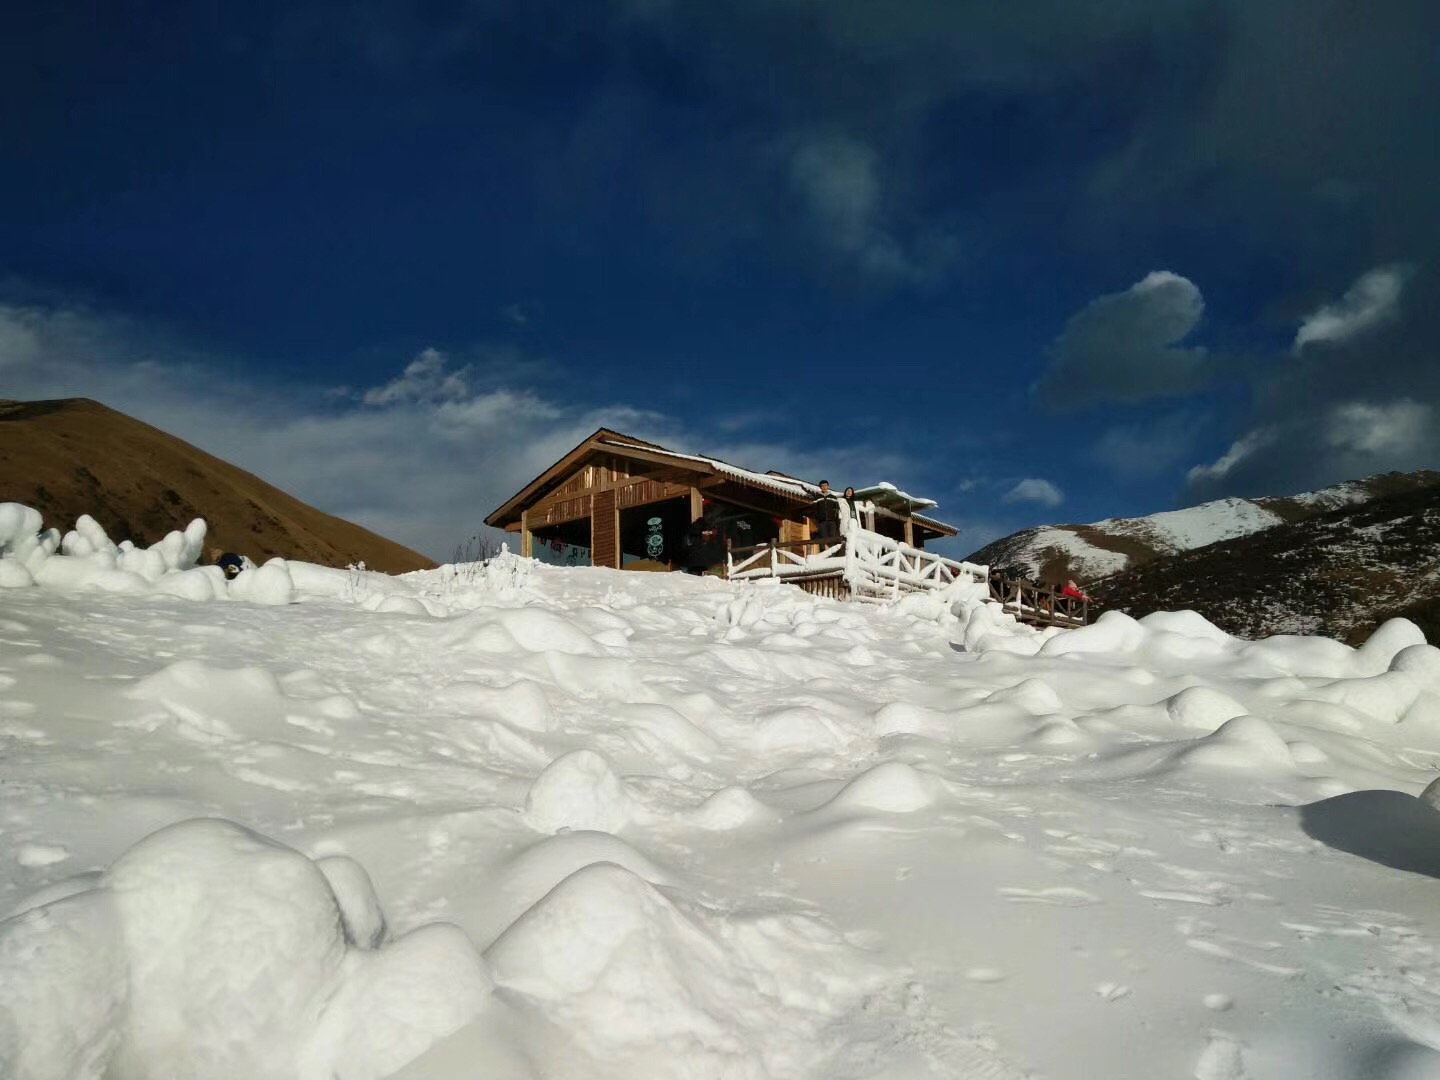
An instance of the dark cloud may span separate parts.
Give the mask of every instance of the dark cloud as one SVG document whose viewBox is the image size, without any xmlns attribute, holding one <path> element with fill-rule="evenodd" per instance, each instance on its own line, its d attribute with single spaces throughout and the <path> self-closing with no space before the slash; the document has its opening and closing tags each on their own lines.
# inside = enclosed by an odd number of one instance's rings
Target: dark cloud
<svg viewBox="0 0 1440 1080">
<path fill-rule="evenodd" d="M 1123 292 L 1101 296 L 1072 317 L 1052 349 L 1052 362 L 1035 388 L 1040 401 L 1055 409 L 1073 409 L 1110 402 L 1129 403 L 1188 393 L 1200 387 L 1209 376 L 1206 350 L 1182 345 L 1201 320 L 1205 305 L 1199 289 L 1188 279 L 1167 271 L 1155 271 Z"/>
</svg>

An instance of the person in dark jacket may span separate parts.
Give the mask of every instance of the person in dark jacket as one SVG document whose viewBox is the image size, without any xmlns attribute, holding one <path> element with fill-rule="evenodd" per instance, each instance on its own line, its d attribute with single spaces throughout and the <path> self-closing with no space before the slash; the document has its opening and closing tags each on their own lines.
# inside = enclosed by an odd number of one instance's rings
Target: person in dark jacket
<svg viewBox="0 0 1440 1080">
<path fill-rule="evenodd" d="M 841 508 L 839 500 L 831 491 L 828 480 L 822 480 L 819 485 L 820 495 L 806 509 L 806 514 L 814 520 L 816 526 L 814 539 L 825 540 L 838 538 L 840 534 L 840 522 Z"/>
</svg>

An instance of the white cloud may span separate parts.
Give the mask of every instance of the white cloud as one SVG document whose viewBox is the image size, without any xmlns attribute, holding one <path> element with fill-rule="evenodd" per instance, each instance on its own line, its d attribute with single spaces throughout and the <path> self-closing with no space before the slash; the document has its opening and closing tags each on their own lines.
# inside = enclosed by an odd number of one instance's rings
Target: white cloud
<svg viewBox="0 0 1440 1080">
<path fill-rule="evenodd" d="M 915 466 L 881 448 L 858 444 L 835 451 L 761 442 L 731 445 L 706 440 L 667 416 L 621 402 L 578 404 L 558 400 L 536 387 L 517 384 L 477 388 L 470 368 L 452 369 L 444 352 L 425 349 L 394 379 L 368 390 L 338 394 L 320 387 L 241 377 L 247 366 L 198 353 L 124 319 L 73 310 L 17 307 L 0 302 L 0 365 L 6 372 L 4 396 L 25 399 L 87 396 L 194 443 L 310 503 L 442 560 L 451 557 L 456 545 L 482 528 L 483 517 L 601 425 L 684 450 L 702 450 L 751 467 L 786 469 L 804 475 L 909 480 Z M 507 370 L 526 374 L 528 365 L 516 363 Z"/>
<path fill-rule="evenodd" d="M 382 406 L 405 402 L 453 402 L 465 399 L 469 394 L 465 371 L 449 371 L 447 357 L 437 349 L 426 348 L 406 366 L 401 375 L 380 387 L 373 388 L 365 392 L 362 399 L 367 406 Z"/>
<path fill-rule="evenodd" d="M 1261 428 L 1251 431 L 1233 443 L 1223 456 L 1212 463 L 1193 466 L 1187 473 L 1187 481 L 1192 484 L 1217 481 L 1229 475 L 1237 466 L 1250 459 L 1259 451 L 1275 443 L 1278 436 L 1275 430 L 1268 428 Z"/>
<path fill-rule="evenodd" d="M 1053 508 L 1064 502 L 1064 496 L 1058 487 L 1048 480 L 1037 478 L 1025 478 L 1018 482 L 1001 500 L 1006 503 L 1029 502 Z"/>
<path fill-rule="evenodd" d="M 1413 273 L 1413 268 L 1405 264 L 1394 264 L 1374 269 L 1361 276 L 1338 301 L 1322 306 L 1303 319 L 1294 339 L 1293 350 L 1298 352 L 1307 345 L 1317 343 L 1338 344 L 1395 319 L 1398 314 L 1400 300 L 1406 284 Z"/>
<path fill-rule="evenodd" d="M 1198 325 L 1204 313 L 1204 299 L 1198 287 L 1188 279 L 1169 271 L 1154 271 L 1126 290 L 1097 298 L 1071 317 L 1052 349 L 1052 362 L 1035 387 L 1042 400 L 1055 409 L 1076 408 L 1107 402 L 1133 403 L 1156 397 L 1179 395 L 1199 388 L 1208 377 L 1206 349 L 1179 345 Z"/>
<path fill-rule="evenodd" d="M 1385 405 L 1362 402 L 1350 402 L 1338 406 L 1330 413 L 1324 435 L 1329 446 L 1341 452 L 1367 456 L 1412 454 L 1423 446 L 1432 431 L 1432 407 L 1407 398 Z"/>
</svg>

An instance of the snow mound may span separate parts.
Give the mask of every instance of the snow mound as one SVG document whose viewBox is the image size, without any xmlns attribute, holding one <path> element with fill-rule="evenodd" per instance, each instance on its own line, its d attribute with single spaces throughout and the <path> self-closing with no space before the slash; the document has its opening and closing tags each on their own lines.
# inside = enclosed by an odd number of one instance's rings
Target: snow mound
<svg viewBox="0 0 1440 1080">
<path fill-rule="evenodd" d="M 275 558 L 258 567 L 242 571 L 229 585 L 229 593 L 232 599 L 258 604 L 281 606 L 293 602 L 296 593 L 286 560 Z"/>
<path fill-rule="evenodd" d="M 1210 735 L 1201 738 L 1193 748 L 1184 752 L 1182 756 L 1184 762 L 1233 769 L 1248 769 L 1267 766 L 1291 767 L 1293 761 L 1289 748 L 1283 738 L 1266 721 L 1251 715 L 1241 715 L 1226 721 Z"/>
<path fill-rule="evenodd" d="M 1382 672 L 1388 669 L 1396 656 L 1405 649 L 1426 643 L 1425 634 L 1413 622 L 1404 618 L 1391 618 L 1377 628 L 1358 650 L 1358 660 L 1375 672 Z"/>
<path fill-rule="evenodd" d="M 593 750 L 575 750 L 555 760 L 539 775 L 530 788 L 525 801 L 524 816 L 526 823 L 539 832 L 554 833 L 564 829 L 592 830 L 609 833 L 619 832 L 630 820 L 633 808 L 631 798 L 623 782 L 614 772 L 606 759 Z"/>
<path fill-rule="evenodd" d="M 285 699 L 279 680 L 269 670 L 257 667 L 221 668 L 195 660 L 183 660 L 167 666 L 140 680 L 128 690 L 127 696 L 138 701 L 154 703 L 163 709 L 183 737 L 198 743 L 217 743 L 239 739 L 246 728 L 251 733 L 277 723 L 285 706 Z"/>
<path fill-rule="evenodd" d="M 0 1046 L 16 1047 L 14 1080 L 66 1077 L 117 1080 L 163 1075 L 212 1080 L 245 1076 L 301 1080 L 318 1074 L 356 1080 L 384 1077 L 480 1013 L 490 999 L 490 977 L 466 937 L 455 927 L 427 926 L 376 952 L 357 951 L 344 932 L 372 917 L 373 891 L 358 864 L 329 863 L 345 899 L 339 899 L 324 866 L 227 820 L 199 819 L 172 825 L 144 839 L 115 861 L 93 889 L 74 893 L 0 924 Z"/>
<path fill-rule="evenodd" d="M 597 1046 L 624 1075 L 707 1077 L 801 1075 L 814 1065 L 816 1032 L 842 1007 L 856 1000 L 879 982 L 876 974 L 847 943 L 814 919 L 799 915 L 721 916 L 693 903 L 682 906 L 640 877 L 612 863 L 598 863 L 574 872 L 520 917 L 485 952 L 499 985 L 523 996 L 550 1021 L 589 1041 L 604 1033 Z"/>
<path fill-rule="evenodd" d="M 1390 671 L 1403 672 L 1430 693 L 1440 693 L 1440 648 L 1426 644 L 1416 644 L 1405 647 L 1396 653 L 1390 663 Z"/>
<path fill-rule="evenodd" d="M 457 646 L 487 652 L 560 653 L 573 656 L 599 656 L 604 651 L 595 641 L 572 621 L 539 607 L 526 607 L 515 609 L 484 610 L 462 617 L 455 626 L 452 639 Z"/>
<path fill-rule="evenodd" d="M 833 748 L 843 743 L 843 735 L 819 710 L 809 706 L 792 706 L 767 712 L 757 719 L 754 737 L 757 748 L 766 752 L 790 749 Z"/>
<path fill-rule="evenodd" d="M 1166 712 L 1170 719 L 1183 728 L 1208 732 L 1212 732 L 1228 721 L 1248 713 L 1246 708 L 1228 695 L 1211 687 L 1198 685 L 1189 687 L 1170 698 L 1166 703 Z"/>
<path fill-rule="evenodd" d="M 491 717 L 528 731 L 542 733 L 549 729 L 550 708 L 544 691 L 540 684 L 529 680 L 520 680 L 506 686 L 496 687 L 468 681 L 456 682 L 435 690 L 431 700 L 438 707 L 458 713 Z"/>
<path fill-rule="evenodd" d="M 999 705 L 1012 705 L 1017 709 L 1034 716 L 1048 715 L 1060 712 L 1063 707 L 1060 697 L 1048 683 L 1038 678 L 1028 678 L 1012 686 L 993 691 L 986 699 L 986 704 Z"/>
<path fill-rule="evenodd" d="M 702 804 L 687 815 L 689 821 L 701 828 L 711 831 L 728 831 L 775 820 L 775 813 L 742 787 L 728 787 L 715 792 L 706 798 Z"/>
<path fill-rule="evenodd" d="M 890 761 L 873 767 L 851 780 L 822 808 L 832 811 L 880 811 L 890 813 L 909 813 L 931 805 L 944 791 L 940 781 L 902 762 Z"/>
</svg>

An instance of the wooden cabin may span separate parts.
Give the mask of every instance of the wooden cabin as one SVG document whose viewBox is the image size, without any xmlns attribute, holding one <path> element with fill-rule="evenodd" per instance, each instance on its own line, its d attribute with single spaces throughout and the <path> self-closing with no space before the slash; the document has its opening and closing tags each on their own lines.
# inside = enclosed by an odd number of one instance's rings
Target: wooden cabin
<svg viewBox="0 0 1440 1080">
<path fill-rule="evenodd" d="M 541 544 L 588 552 L 591 566 L 657 570 L 696 566 L 697 537 L 704 536 L 703 565 L 724 570 L 731 551 L 773 544 L 798 545 L 814 536 L 814 503 L 821 493 L 817 485 L 777 471 L 759 472 L 701 455 L 682 453 L 601 427 L 485 518 L 486 524 L 518 535 L 520 553 L 533 557 Z M 956 535 L 957 529 L 922 513 L 935 505 L 884 484 L 857 489 L 856 502 L 866 530 L 917 550 L 935 539 Z M 838 494 L 845 486 L 842 481 L 831 493 Z"/>
</svg>

